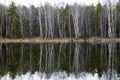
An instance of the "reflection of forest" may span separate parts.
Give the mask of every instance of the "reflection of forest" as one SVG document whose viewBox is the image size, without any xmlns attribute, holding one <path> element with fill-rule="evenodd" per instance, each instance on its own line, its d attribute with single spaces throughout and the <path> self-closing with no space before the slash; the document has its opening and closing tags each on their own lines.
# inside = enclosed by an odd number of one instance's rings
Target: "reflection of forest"
<svg viewBox="0 0 120 80">
<path fill-rule="evenodd" d="M 13 77 L 17 73 L 19 74 L 28 72 L 29 71 L 34 73 L 36 71 L 44 72 L 49 73 L 61 71 L 65 71 L 68 73 L 72 72 L 77 74 L 77 73 L 86 71 L 87 72 L 95 72 L 93 71 L 97 70 L 99 74 L 103 74 L 102 73 L 107 71 L 108 69 L 109 61 L 108 63 L 109 56 L 108 58 L 109 52 L 113 52 L 111 53 L 114 59 L 114 63 L 111 63 L 114 65 L 114 69 L 117 70 L 118 73 L 120 73 L 120 65 L 117 64 L 119 64 L 120 56 L 120 44 L 118 43 L 114 43 L 115 46 L 110 48 L 112 49 L 110 51 L 108 44 L 104 43 L 99 44 L 77 43 L 70 43 L 54 44 L 50 43 L 52 44 L 1 44 L 0 47 L 0 74 L 3 75 L 7 72 L 10 72 Z"/>
</svg>

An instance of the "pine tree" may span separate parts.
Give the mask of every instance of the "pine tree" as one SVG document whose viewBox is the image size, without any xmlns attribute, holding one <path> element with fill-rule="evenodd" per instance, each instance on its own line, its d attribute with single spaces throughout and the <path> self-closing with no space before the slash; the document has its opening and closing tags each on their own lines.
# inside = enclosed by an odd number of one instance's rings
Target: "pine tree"
<svg viewBox="0 0 120 80">
<path fill-rule="evenodd" d="M 14 33 L 14 27 L 15 27 L 15 24 L 16 22 L 15 21 L 18 21 L 17 7 L 15 6 L 15 3 L 13 2 L 9 5 L 9 9 L 8 9 L 8 16 L 11 18 L 11 34 Z M 11 35 L 12 36 L 12 35 Z"/>
</svg>

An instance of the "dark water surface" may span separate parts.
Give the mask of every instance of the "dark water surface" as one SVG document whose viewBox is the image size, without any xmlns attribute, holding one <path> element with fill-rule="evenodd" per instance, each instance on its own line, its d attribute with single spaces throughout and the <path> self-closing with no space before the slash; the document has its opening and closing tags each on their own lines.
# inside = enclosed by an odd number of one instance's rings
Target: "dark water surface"
<svg viewBox="0 0 120 80">
<path fill-rule="evenodd" d="M 47 43 L 45 44 L 0 44 L 0 75 L 4 75 L 9 72 L 12 76 L 15 76 L 17 74 L 23 74 L 27 72 L 31 72 L 33 73 L 37 71 L 42 72 L 51 73 L 55 72 L 64 71 L 68 73 L 73 73 L 77 75 L 78 73 L 85 72 L 95 73 L 96 71 L 99 75 L 103 74 L 103 72 L 107 73 L 110 71 L 111 74 L 114 70 L 119 74 L 120 72 L 120 43 L 105 43 L 97 44 L 79 43 L 67 43 L 62 44 L 58 43 L 58 44 L 53 43 L 47 44 Z"/>
</svg>

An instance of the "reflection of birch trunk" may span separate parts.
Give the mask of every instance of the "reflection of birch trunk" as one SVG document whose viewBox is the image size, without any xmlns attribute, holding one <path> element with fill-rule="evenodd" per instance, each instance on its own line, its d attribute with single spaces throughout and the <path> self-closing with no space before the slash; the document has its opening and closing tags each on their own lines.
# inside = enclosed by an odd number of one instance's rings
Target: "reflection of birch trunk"
<svg viewBox="0 0 120 80">
<path fill-rule="evenodd" d="M 0 55 L 1 61 L 3 64 L 4 60 L 3 58 L 4 58 L 2 54 L 2 44 L 0 44 Z"/>
<path fill-rule="evenodd" d="M 22 67 L 23 62 L 23 58 L 24 48 L 24 44 L 22 44 L 21 47 L 21 52 L 20 50 L 21 55 L 20 60 L 20 72 L 22 75 L 23 67 L 22 69 L 23 65 Z"/>
<path fill-rule="evenodd" d="M 44 45 L 40 44 L 40 54 L 39 67 L 39 71 L 42 71 L 42 62 L 43 50 L 43 46 Z"/>
<path fill-rule="evenodd" d="M 108 63 L 108 72 L 107 76 L 108 80 L 114 80 L 112 79 L 116 78 L 117 71 L 116 73 L 115 69 L 116 71 L 116 65 L 117 65 L 116 61 L 115 57 L 116 59 L 116 52 L 115 54 L 116 50 L 116 44 L 114 43 L 109 43 L 108 46 L 109 53 L 109 57 L 108 60 L 109 58 Z"/>
<path fill-rule="evenodd" d="M 30 44 L 30 55 L 29 68 L 30 72 L 32 72 L 33 66 L 33 58 L 32 47 L 33 49 L 32 44 Z"/>
</svg>

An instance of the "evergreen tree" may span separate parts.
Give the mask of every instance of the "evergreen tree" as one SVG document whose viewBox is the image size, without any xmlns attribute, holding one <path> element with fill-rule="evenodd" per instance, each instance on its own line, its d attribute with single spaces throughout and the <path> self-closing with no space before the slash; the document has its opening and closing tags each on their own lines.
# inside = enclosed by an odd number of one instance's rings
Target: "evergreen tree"
<svg viewBox="0 0 120 80">
<path fill-rule="evenodd" d="M 117 15 L 116 13 L 117 17 L 117 23 L 116 27 L 117 29 L 116 34 L 119 38 L 120 34 L 120 25 L 119 27 L 120 23 L 120 0 L 119 0 L 116 6 Z"/>
<path fill-rule="evenodd" d="M 11 19 L 11 37 L 13 32 L 14 34 L 14 29 L 17 24 L 15 24 L 19 21 L 18 20 L 17 7 L 16 7 L 14 2 L 11 2 L 10 6 L 9 4 L 8 15 Z"/>
<path fill-rule="evenodd" d="M 97 33 L 96 31 L 97 36 L 100 36 L 100 32 L 102 27 L 102 8 L 101 3 L 98 3 L 96 7 L 96 12 L 95 16 L 96 20 L 96 27 L 97 27 L 96 29 Z"/>
</svg>

